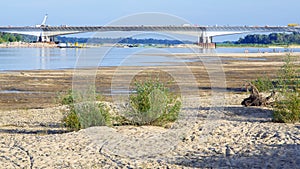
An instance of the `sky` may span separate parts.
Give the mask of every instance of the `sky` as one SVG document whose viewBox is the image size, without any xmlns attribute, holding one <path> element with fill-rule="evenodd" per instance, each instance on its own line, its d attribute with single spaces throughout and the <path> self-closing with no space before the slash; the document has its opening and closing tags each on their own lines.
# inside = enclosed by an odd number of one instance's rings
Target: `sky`
<svg viewBox="0 0 300 169">
<path fill-rule="evenodd" d="M 85 25 L 107 25 L 121 18 L 125 18 L 131 15 L 147 12 L 163 13 L 165 15 L 170 15 L 185 20 L 189 23 L 197 25 L 245 25 L 254 26 L 258 25 L 283 26 L 289 23 L 300 23 L 300 14 L 299 12 L 300 0 L 211 0 L 110 0 L 106 1 L 98 0 L 1 0 L 0 21 L 0 26 L 5 26 L 9 25 L 16 26 L 32 26 L 41 23 L 45 14 L 49 14 L 47 24 L 52 25 L 70 25 L 74 26 Z M 140 19 L 139 23 L 147 22 L 149 19 Z"/>
</svg>

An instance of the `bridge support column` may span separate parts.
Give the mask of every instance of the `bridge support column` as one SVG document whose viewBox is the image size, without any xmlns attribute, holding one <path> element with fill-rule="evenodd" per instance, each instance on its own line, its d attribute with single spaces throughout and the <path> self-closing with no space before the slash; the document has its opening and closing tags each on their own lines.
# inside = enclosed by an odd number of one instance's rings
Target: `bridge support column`
<svg viewBox="0 0 300 169">
<path fill-rule="evenodd" d="M 54 42 L 54 38 L 56 37 L 53 36 L 49 36 L 41 35 L 37 37 L 37 42 Z"/>
<path fill-rule="evenodd" d="M 55 42 L 55 36 L 51 36 L 49 37 L 50 41 L 51 42 Z"/>
<path fill-rule="evenodd" d="M 203 48 L 216 48 L 216 44 L 212 42 L 212 37 L 201 35 L 200 37 L 199 35 L 198 44 L 199 46 Z"/>
</svg>

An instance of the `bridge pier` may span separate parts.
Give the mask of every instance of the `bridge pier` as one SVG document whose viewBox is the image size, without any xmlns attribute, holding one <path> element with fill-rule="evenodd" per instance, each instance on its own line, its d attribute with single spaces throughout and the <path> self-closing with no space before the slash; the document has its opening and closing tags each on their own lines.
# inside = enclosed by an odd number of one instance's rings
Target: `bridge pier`
<svg viewBox="0 0 300 169">
<path fill-rule="evenodd" d="M 212 42 L 212 36 L 204 36 L 203 33 L 200 37 L 199 35 L 198 41 L 198 45 L 203 48 L 216 48 L 216 44 Z"/>
<path fill-rule="evenodd" d="M 51 42 L 55 42 L 55 36 L 51 36 L 49 37 L 50 41 Z"/>
<path fill-rule="evenodd" d="M 54 38 L 56 37 L 52 36 L 46 36 L 41 34 L 41 35 L 37 37 L 37 42 L 54 42 Z"/>
</svg>

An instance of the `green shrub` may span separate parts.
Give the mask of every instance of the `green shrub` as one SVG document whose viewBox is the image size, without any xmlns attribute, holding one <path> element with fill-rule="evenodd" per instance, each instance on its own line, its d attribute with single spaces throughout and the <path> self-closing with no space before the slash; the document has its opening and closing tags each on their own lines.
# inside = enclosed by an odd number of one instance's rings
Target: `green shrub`
<svg viewBox="0 0 300 169">
<path fill-rule="evenodd" d="M 61 97 L 61 104 L 69 106 L 70 110 L 62 120 L 63 123 L 65 127 L 72 131 L 78 131 L 78 130 L 94 126 L 97 126 L 110 125 L 110 120 L 109 109 L 105 107 L 105 105 L 100 103 L 100 104 L 93 101 L 83 102 L 84 97 L 79 94 L 80 93 L 75 94 L 70 90 L 69 90 L 66 95 Z M 93 91 L 87 91 L 90 92 L 95 92 Z"/>
<path fill-rule="evenodd" d="M 277 92 L 279 96 L 276 99 L 274 105 L 273 121 L 276 122 L 292 123 L 296 122 L 300 122 L 300 90 L 299 92 L 300 84 L 300 70 L 294 62 L 294 60 L 291 55 L 287 55 L 284 61 L 285 62 L 277 74 L 277 80 L 275 81 L 270 80 L 267 76 L 258 79 L 252 82 L 256 86 L 259 91 L 268 91 L 274 88 Z"/>
<path fill-rule="evenodd" d="M 284 94 L 285 98 L 282 100 L 278 100 L 275 102 L 274 117 L 273 117 L 275 122 L 279 122 L 290 123 L 300 122 L 300 93 L 298 92 L 294 92 L 292 93 L 286 93 Z"/>
<path fill-rule="evenodd" d="M 181 107 L 181 101 L 165 87 L 165 85 L 157 80 L 148 80 L 144 82 L 137 82 L 134 84 L 136 93 L 130 95 L 130 104 L 129 111 L 125 113 L 128 120 L 134 125 L 154 125 L 163 126 L 170 122 L 174 122 L 178 117 L 179 112 Z"/>
<path fill-rule="evenodd" d="M 284 92 L 288 90 L 293 91 L 300 86 L 300 69 L 297 69 L 296 65 L 292 62 L 296 61 L 293 59 L 291 55 L 287 55 L 284 61 L 285 63 L 281 68 L 278 73 L 278 84 L 277 88 Z"/>
<path fill-rule="evenodd" d="M 104 104 L 95 103 L 91 102 L 88 102 L 84 103 L 80 103 L 73 105 L 75 106 L 75 110 L 79 120 L 81 128 L 86 128 L 94 126 L 102 126 L 109 125 L 110 121 L 110 117 L 108 109 L 107 108 L 106 109 Z"/>
<path fill-rule="evenodd" d="M 300 93 L 299 89 L 300 85 L 300 73 L 295 64 L 293 64 L 293 60 L 289 54 L 285 59 L 285 63 L 280 70 L 278 74 L 278 83 L 277 90 L 280 91 L 280 97 L 277 98 L 275 102 L 275 106 L 274 110 L 273 119 L 276 122 L 292 123 L 296 122 L 300 122 Z"/>
</svg>

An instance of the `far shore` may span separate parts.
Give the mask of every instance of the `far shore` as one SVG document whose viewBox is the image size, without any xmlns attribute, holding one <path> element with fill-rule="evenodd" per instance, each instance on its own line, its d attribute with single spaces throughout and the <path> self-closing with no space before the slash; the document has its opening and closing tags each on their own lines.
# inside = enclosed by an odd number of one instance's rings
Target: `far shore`
<svg viewBox="0 0 300 169">
<path fill-rule="evenodd" d="M 300 45 L 295 44 L 289 45 L 276 45 L 268 44 L 264 45 L 256 44 L 238 44 L 232 45 L 220 44 L 216 44 L 217 48 L 283 48 L 281 49 L 288 48 L 300 48 Z"/>
<path fill-rule="evenodd" d="M 300 56 L 300 52 L 274 52 L 276 53 L 270 52 L 252 53 L 213 53 L 215 52 L 207 53 L 200 53 L 194 52 L 196 53 L 169 53 L 171 54 L 165 53 L 156 54 L 152 53 L 146 53 L 136 54 L 139 55 L 147 55 L 151 56 L 154 55 L 158 55 L 172 57 L 177 57 L 183 59 L 197 59 L 198 57 L 205 56 L 212 56 L 223 57 L 242 58 L 252 58 L 269 57 L 273 57 L 271 56 L 277 57 L 289 55 L 294 56 Z"/>
<path fill-rule="evenodd" d="M 6 42 L 4 43 L 0 43 L 0 48 L 54 48 L 58 47 L 57 44 L 53 43 L 36 43 L 20 42 Z"/>
<path fill-rule="evenodd" d="M 3 42 L 5 43 L 0 43 L 0 48 L 59 48 L 59 44 L 52 42 L 44 42 L 46 43 L 40 42 L 33 42 L 35 43 L 29 42 Z M 252 44 L 253 45 L 228 45 L 230 46 L 224 45 L 217 45 L 217 48 L 280 48 L 285 49 L 300 48 L 300 45 L 291 45 L 287 46 L 279 45 L 274 45 L 256 46 Z M 161 44 L 157 44 L 155 45 L 151 45 L 151 47 L 164 48 L 203 48 L 195 44 L 185 44 L 171 45 Z M 133 46 L 130 44 L 79 44 L 79 48 L 83 46 L 88 48 L 99 47 L 122 47 L 127 48 Z M 70 43 L 70 44 L 74 46 L 74 44 Z M 144 46 L 142 47 L 148 47 L 146 46 L 148 45 Z"/>
</svg>

